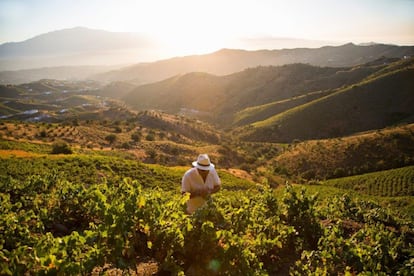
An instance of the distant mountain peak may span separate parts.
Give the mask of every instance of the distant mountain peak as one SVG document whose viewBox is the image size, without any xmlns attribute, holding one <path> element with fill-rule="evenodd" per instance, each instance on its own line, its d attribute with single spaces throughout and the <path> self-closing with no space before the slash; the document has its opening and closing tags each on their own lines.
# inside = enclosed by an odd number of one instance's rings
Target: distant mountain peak
<svg viewBox="0 0 414 276">
<path fill-rule="evenodd" d="M 356 45 L 352 42 L 350 42 L 345 44 L 344 44 L 340 46 L 337 47 L 354 47 L 358 45 Z"/>
<path fill-rule="evenodd" d="M 152 51 L 154 43 L 148 36 L 135 33 L 115 32 L 93 29 L 81 26 L 70 28 L 57 30 L 42 34 L 20 42 L 7 43 L 0 45 L 0 59 L 4 60 L 0 66 L 0 70 L 12 70 L 33 68 L 40 67 L 65 66 L 93 65 L 124 64 L 131 63 L 131 59 Z"/>
<path fill-rule="evenodd" d="M 225 55 L 239 53 L 245 53 L 249 51 L 242 49 L 223 48 L 217 51 L 212 53 L 213 54 L 221 55 Z"/>
<path fill-rule="evenodd" d="M 363 43 L 359 43 L 358 46 L 374 46 L 379 44 L 381 43 L 371 42 L 365 42 Z"/>
</svg>

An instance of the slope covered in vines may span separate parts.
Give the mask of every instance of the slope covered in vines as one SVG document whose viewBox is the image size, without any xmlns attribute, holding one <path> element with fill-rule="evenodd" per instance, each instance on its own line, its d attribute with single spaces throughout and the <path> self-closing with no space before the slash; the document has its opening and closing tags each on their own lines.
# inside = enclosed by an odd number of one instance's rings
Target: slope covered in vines
<svg viewBox="0 0 414 276">
<path fill-rule="evenodd" d="M 355 274 L 364 273 L 409 275 L 413 268 L 413 222 L 401 218 L 393 212 L 370 201 L 357 199 L 339 192 L 333 197 L 320 197 L 299 187 L 286 186 L 277 190 L 255 185 L 219 171 L 223 181 L 223 189 L 208 200 L 208 204 L 192 215 L 185 214 L 185 203 L 188 197 L 179 195 L 179 180 L 184 168 L 170 168 L 117 162 L 116 158 L 107 158 L 61 157 L 47 157 L 2 159 L 1 165 L 8 164 L 7 176 L 3 174 L 0 184 L 1 211 L 0 216 L 0 272 L 5 275 L 22 274 L 88 274 L 116 269 L 130 274 L 137 273 L 139 265 L 146 262 L 155 263 L 155 272 L 176 275 L 273 275 L 277 273 L 300 275 L 315 273 L 322 274 Z M 91 177 L 94 168 L 102 168 L 108 165 L 116 177 L 107 174 L 97 178 Z M 16 162 L 29 164 L 25 170 L 11 170 Z M 29 169 L 44 166 L 40 175 Z M 75 173 L 71 169 L 86 168 Z"/>
</svg>

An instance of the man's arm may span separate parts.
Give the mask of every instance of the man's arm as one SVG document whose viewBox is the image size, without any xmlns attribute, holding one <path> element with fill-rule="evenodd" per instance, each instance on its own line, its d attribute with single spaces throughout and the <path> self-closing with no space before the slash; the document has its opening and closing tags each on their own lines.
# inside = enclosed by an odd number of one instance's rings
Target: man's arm
<svg viewBox="0 0 414 276">
<path fill-rule="evenodd" d="M 211 194 L 215 193 L 219 191 L 221 187 L 221 181 L 218 175 L 216 170 L 213 169 L 211 172 L 213 175 L 214 180 L 214 184 L 213 189 L 210 189 L 209 192 Z"/>
<path fill-rule="evenodd" d="M 219 189 L 220 191 L 220 186 L 216 186 L 212 189 L 204 190 L 200 190 L 189 192 L 187 193 L 190 193 L 190 198 L 198 197 L 202 197 L 204 198 L 208 196 L 209 194 L 216 193 Z M 182 194 L 184 194 L 188 192 L 182 191 Z"/>
</svg>

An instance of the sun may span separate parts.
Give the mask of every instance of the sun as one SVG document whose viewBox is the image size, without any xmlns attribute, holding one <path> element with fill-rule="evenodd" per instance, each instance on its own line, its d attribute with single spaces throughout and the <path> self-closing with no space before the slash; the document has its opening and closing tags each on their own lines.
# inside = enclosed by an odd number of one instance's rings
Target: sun
<svg viewBox="0 0 414 276">
<path fill-rule="evenodd" d="M 158 42 L 166 52 L 174 53 L 177 55 L 200 54 L 212 52 L 229 46 L 231 43 L 231 37 L 215 32 L 210 32 L 205 30 L 201 30 L 196 28 L 186 29 L 185 31 L 177 29 L 172 32 L 168 32 L 157 35 Z"/>
<path fill-rule="evenodd" d="M 151 12 L 145 13 L 138 13 L 132 23 L 137 29 L 145 29 L 148 34 L 156 39 L 165 52 L 174 53 L 179 55 L 196 54 L 206 53 L 234 45 L 235 37 L 235 27 L 232 22 L 236 25 L 238 20 L 228 12 L 228 8 L 223 4 L 219 5 L 213 1 L 215 3 L 196 1 L 165 1 L 161 3 L 160 1 L 150 1 L 144 9 Z M 138 5 L 136 8 L 130 7 L 132 10 L 139 11 Z"/>
</svg>

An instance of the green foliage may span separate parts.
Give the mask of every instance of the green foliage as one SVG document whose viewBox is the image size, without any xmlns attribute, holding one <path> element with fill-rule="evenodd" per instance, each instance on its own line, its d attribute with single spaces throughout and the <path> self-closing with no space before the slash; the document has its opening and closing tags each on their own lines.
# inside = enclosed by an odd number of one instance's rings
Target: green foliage
<svg viewBox="0 0 414 276">
<path fill-rule="evenodd" d="M 43 274 L 78 275 L 91 273 L 94 268 L 108 265 L 125 272 L 136 267 L 137 258 L 144 257 L 156 261 L 160 273 L 210 275 L 272 275 L 285 273 L 289 270 L 293 275 L 314 274 L 374 273 L 409 275 L 412 264 L 414 249 L 410 241 L 413 230 L 412 221 L 403 221 L 388 209 L 370 201 L 357 199 L 349 195 L 338 196 L 334 193 L 317 196 L 291 185 L 274 190 L 239 179 L 224 171 L 218 171 L 223 183 L 223 189 L 209 198 L 206 205 L 191 215 L 184 213 L 189 195 L 180 196 L 179 183 L 186 168 L 168 168 L 156 165 L 145 165 L 135 161 L 112 157 L 72 155 L 1 159 L 0 168 L 0 275 Z"/>
<path fill-rule="evenodd" d="M 177 274 L 191 272 L 225 275 L 268 275 L 291 269 L 291 273 L 296 275 L 317 273 L 338 274 L 348 271 L 354 273 L 374 272 L 392 274 L 407 271 L 414 250 L 401 229 L 405 227 L 391 217 L 381 217 L 378 206 L 353 201 L 350 197 L 328 199 L 323 206 L 318 203 L 316 196 L 308 196 L 303 189 L 299 191 L 290 186 L 279 191 L 281 198 L 269 189 L 242 191 L 223 190 L 211 197 L 206 204 L 192 215 L 185 214 L 185 204 L 189 197 L 183 197 L 176 191 L 167 191 L 156 188 L 144 188 L 140 180 L 120 179 L 112 184 L 102 181 L 86 185 L 68 182 L 51 173 L 42 177 L 31 177 L 24 180 L 9 179 L 0 185 L 0 221 L 1 237 L 0 242 L 1 274 L 59 274 L 70 275 L 89 274 L 95 267 L 109 264 L 122 270 L 133 267 L 138 256 L 146 256 L 156 261 L 161 271 Z M 352 221 L 358 226 L 350 230 L 342 221 Z M 321 223 L 328 218 L 329 224 Z"/>
<path fill-rule="evenodd" d="M 236 191 L 239 190 L 244 190 L 252 189 L 252 190 L 256 189 L 256 184 L 255 186 L 252 182 L 242 178 L 239 178 L 235 177 L 231 174 L 225 171 L 219 171 L 220 177 L 221 180 L 225 189 L 230 190 Z"/>
<path fill-rule="evenodd" d="M 1 140 L 0 138 L 0 149 L 11 150 L 20 150 L 37 153 L 50 153 L 51 149 L 51 146 L 47 144 L 37 144 L 24 142 L 20 142 Z"/>
<path fill-rule="evenodd" d="M 367 202 L 356 202 L 346 196 L 341 198 L 336 197 L 323 212 L 329 219 L 325 221 L 324 232 L 318 242 L 317 249 L 303 251 L 301 257 L 291 269 L 292 275 L 307 275 L 311 274 L 332 275 L 342 274 L 349 275 L 371 273 L 378 275 L 409 275 L 410 267 L 412 267 L 412 260 L 413 248 L 408 241 L 405 230 L 395 231 L 401 226 L 389 215 L 383 215 L 383 209 Z"/>
<path fill-rule="evenodd" d="M 115 142 L 117 138 L 118 137 L 114 134 L 110 134 L 106 136 L 105 139 L 107 141 L 111 144 Z"/>
<path fill-rule="evenodd" d="M 141 139 L 141 134 L 140 132 L 136 132 L 132 134 L 131 135 L 131 140 L 135 142 L 139 142 Z"/>
<path fill-rule="evenodd" d="M 154 141 L 155 139 L 155 134 L 153 133 L 148 133 L 150 134 L 146 135 L 146 137 L 145 137 L 147 141 Z"/>
<path fill-rule="evenodd" d="M 281 113 L 287 110 L 325 96 L 333 92 L 333 90 L 328 90 L 324 91 L 318 91 L 310 93 L 303 95 L 293 97 L 257 106 L 249 107 L 244 109 L 240 111 L 235 114 L 234 119 L 233 125 L 240 126 L 250 124 L 255 122 L 262 121 L 277 114 Z"/>
<path fill-rule="evenodd" d="M 345 189 L 351 189 L 365 194 L 383 196 L 414 196 L 414 166 L 411 166 L 402 168 L 372 173 L 329 180 L 324 182 L 326 184 Z"/>
<path fill-rule="evenodd" d="M 112 157 L 91 156 L 79 155 L 71 155 L 58 158 L 39 157 L 33 158 L 11 158 L 4 161 L 0 162 L 0 180 L 7 184 L 10 178 L 19 181 L 23 181 L 32 175 L 46 176 L 51 174 L 74 183 L 79 183 L 91 185 L 96 183 L 104 179 L 112 184 L 126 177 L 134 179 L 140 179 L 145 187 L 160 187 L 166 190 L 174 190 L 178 189 L 178 183 L 180 183 L 182 175 L 173 174 L 158 167 L 151 167 L 135 161 Z"/>
<path fill-rule="evenodd" d="M 369 130 L 382 128 L 410 120 L 413 110 L 408 107 L 414 104 L 412 93 L 414 86 L 410 80 L 414 77 L 414 69 L 408 64 L 406 69 L 396 68 L 392 72 L 388 72 L 374 78 L 367 78 L 353 86 L 345 86 L 328 95 L 294 107 L 280 113 L 276 113 L 272 116 L 256 122 L 247 127 L 238 129 L 238 137 L 247 141 L 289 142 L 295 139 L 306 140 L 339 137 Z M 374 101 L 376 108 L 368 108 Z M 393 93 L 392 102 L 388 96 Z"/>
<path fill-rule="evenodd" d="M 56 142 L 52 145 L 52 149 L 51 153 L 54 154 L 72 154 L 73 152 L 69 145 L 67 143 L 63 142 Z"/>
<path fill-rule="evenodd" d="M 304 249 L 315 248 L 318 240 L 321 234 L 321 228 L 317 219 L 317 213 L 315 209 L 316 196 L 311 197 L 305 196 L 305 190 L 303 189 L 298 193 L 294 192 L 292 186 L 288 185 L 286 186 L 287 192 L 283 196 L 282 200 L 285 206 L 282 215 L 283 220 L 290 225 L 294 226 L 297 232 L 297 238 L 295 243 L 300 244 L 296 246 L 301 251 Z"/>
</svg>

